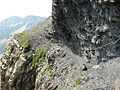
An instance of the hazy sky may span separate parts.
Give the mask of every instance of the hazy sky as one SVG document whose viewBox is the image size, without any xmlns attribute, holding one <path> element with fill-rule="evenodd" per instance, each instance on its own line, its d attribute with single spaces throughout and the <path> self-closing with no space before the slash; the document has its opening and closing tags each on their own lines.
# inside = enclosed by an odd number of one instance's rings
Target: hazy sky
<svg viewBox="0 0 120 90">
<path fill-rule="evenodd" d="M 23 17 L 27 15 L 35 15 L 40 16 L 47 17 L 51 15 L 52 4 L 52 0 L 0 0 L 0 20 L 2 20 L 8 17 L 13 16 L 19 16 Z"/>
</svg>

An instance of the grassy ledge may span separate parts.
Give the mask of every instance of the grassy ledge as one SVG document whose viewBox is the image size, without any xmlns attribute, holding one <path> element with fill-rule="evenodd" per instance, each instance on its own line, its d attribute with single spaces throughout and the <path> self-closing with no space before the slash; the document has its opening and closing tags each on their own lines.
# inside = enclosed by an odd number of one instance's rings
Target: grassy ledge
<svg viewBox="0 0 120 90">
<path fill-rule="evenodd" d="M 28 40 L 29 42 L 27 34 L 29 31 L 30 30 L 26 30 L 21 33 L 16 34 L 16 35 L 14 36 L 18 38 L 18 42 L 21 47 L 25 48 L 29 46 Z"/>
</svg>

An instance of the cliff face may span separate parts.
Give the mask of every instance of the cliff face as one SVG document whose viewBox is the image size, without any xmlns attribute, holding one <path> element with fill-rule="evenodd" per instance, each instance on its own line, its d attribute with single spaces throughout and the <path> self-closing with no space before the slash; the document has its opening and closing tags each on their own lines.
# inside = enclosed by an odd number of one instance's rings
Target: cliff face
<svg viewBox="0 0 120 90">
<path fill-rule="evenodd" d="M 72 50 L 75 54 L 79 54 L 80 55 L 82 54 L 83 57 L 90 62 L 94 62 L 97 61 L 96 63 L 112 57 L 116 57 L 120 55 L 119 45 L 120 40 L 119 35 L 120 37 L 120 5 L 118 0 L 90 0 L 92 1 L 86 0 L 53 0 L 53 27 L 57 34 L 57 36 L 59 35 L 60 37 L 55 37 L 61 41 L 65 42 Z"/>
</svg>

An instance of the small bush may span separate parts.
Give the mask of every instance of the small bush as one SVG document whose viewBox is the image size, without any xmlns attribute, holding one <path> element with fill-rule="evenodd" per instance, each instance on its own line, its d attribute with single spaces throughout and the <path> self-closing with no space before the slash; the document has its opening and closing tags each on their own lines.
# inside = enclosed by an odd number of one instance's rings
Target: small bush
<svg viewBox="0 0 120 90">
<path fill-rule="evenodd" d="M 47 53 L 43 48 L 41 49 L 35 50 L 32 57 L 32 65 L 33 67 L 37 67 L 38 65 L 43 63 L 45 60 L 46 58 L 47 60 Z"/>
</svg>

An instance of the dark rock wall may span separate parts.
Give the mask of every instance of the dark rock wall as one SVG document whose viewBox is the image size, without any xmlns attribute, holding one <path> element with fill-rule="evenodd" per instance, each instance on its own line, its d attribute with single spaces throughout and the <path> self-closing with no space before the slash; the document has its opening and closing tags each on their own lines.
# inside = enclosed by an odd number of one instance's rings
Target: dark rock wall
<svg viewBox="0 0 120 90">
<path fill-rule="evenodd" d="M 115 57 L 120 55 L 120 2 L 119 4 L 118 0 L 97 0 L 99 1 L 94 0 L 88 1 L 90 0 L 53 0 L 53 10 L 52 14 L 53 20 L 53 28 L 55 32 L 55 38 L 60 41 L 63 41 L 63 43 L 68 45 L 75 54 L 77 54 L 81 55 L 88 61 L 93 62 L 106 61 L 106 59 Z"/>
</svg>

